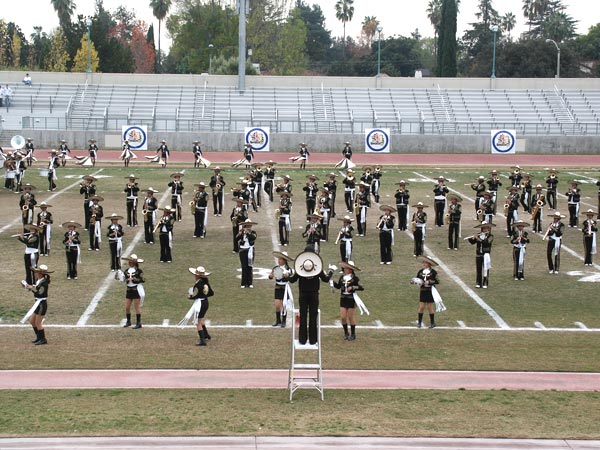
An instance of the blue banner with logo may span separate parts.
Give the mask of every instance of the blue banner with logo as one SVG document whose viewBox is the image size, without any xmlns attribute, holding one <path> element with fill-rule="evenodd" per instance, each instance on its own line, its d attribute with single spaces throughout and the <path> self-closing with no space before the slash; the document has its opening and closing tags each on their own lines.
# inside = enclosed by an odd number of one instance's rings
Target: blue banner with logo
<svg viewBox="0 0 600 450">
<path fill-rule="evenodd" d="M 244 134 L 244 144 L 251 144 L 253 152 L 268 152 L 270 145 L 270 127 L 246 127 Z"/>
<path fill-rule="evenodd" d="M 390 153 L 391 146 L 390 129 L 388 128 L 374 128 L 370 129 L 365 129 L 365 153 Z"/>
<path fill-rule="evenodd" d="M 514 154 L 516 151 L 516 130 L 491 130 L 491 154 Z"/>
</svg>

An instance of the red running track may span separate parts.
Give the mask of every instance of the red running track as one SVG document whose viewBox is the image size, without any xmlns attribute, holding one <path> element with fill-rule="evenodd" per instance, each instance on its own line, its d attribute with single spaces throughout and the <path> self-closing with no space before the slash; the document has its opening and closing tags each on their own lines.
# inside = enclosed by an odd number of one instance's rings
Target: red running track
<svg viewBox="0 0 600 450">
<path fill-rule="evenodd" d="M 0 371 L 0 389 L 116 389 L 121 388 L 160 389 L 223 389 L 230 388 L 275 389 L 288 388 L 288 370 L 256 370 L 32 370 L 16 370 Z M 475 390 L 525 390 L 600 391 L 600 373 L 529 372 L 453 371 L 344 370 L 324 370 L 323 376 L 325 389 L 419 389 L 452 390 L 460 389 Z"/>
</svg>

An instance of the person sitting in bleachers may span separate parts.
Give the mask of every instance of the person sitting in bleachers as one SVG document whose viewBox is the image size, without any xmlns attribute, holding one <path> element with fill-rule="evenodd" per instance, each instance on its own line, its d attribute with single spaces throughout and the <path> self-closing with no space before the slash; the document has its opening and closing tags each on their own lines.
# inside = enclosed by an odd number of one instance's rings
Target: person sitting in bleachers
<svg viewBox="0 0 600 450">
<path fill-rule="evenodd" d="M 32 87 L 32 79 L 28 72 L 23 79 L 22 81 L 23 83 L 24 84 L 30 87 Z"/>
</svg>

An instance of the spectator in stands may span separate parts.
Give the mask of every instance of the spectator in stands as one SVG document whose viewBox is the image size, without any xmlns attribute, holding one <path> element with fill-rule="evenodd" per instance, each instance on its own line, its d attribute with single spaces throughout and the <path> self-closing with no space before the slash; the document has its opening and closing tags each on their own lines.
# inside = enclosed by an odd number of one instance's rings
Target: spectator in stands
<svg viewBox="0 0 600 450">
<path fill-rule="evenodd" d="M 10 105 L 11 107 L 11 102 L 13 93 L 12 89 L 7 85 L 5 87 L 4 99 L 5 103 L 5 106 L 9 107 Z"/>
<path fill-rule="evenodd" d="M 22 81 L 23 83 L 24 84 L 30 87 L 32 86 L 32 79 L 28 72 L 26 74 Z"/>
<path fill-rule="evenodd" d="M 5 104 L 8 105 L 8 103 L 5 98 L 6 98 L 6 91 L 4 87 L 0 86 L 0 107 L 4 106 Z"/>
</svg>

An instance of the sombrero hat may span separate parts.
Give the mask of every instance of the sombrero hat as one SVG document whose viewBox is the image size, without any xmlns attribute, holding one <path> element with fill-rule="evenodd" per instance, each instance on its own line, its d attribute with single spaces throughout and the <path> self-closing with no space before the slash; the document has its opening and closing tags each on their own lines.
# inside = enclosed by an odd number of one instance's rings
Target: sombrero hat
<svg viewBox="0 0 600 450">
<path fill-rule="evenodd" d="M 280 196 L 286 195 L 288 197 L 293 197 L 293 194 L 291 192 L 287 191 L 282 191 L 280 194 Z"/>
<path fill-rule="evenodd" d="M 96 196 L 91 197 L 92 202 L 94 200 L 100 201 L 98 202 L 104 201 L 104 198 L 100 196 L 94 195 Z"/>
<path fill-rule="evenodd" d="M 536 191 L 538 189 L 543 189 L 542 185 L 541 184 L 537 184 L 535 187 Z"/>
<path fill-rule="evenodd" d="M 169 212 L 169 213 L 175 211 L 175 209 L 174 209 L 169 206 L 166 206 L 162 208 L 157 208 L 162 211 Z"/>
<path fill-rule="evenodd" d="M 531 225 L 530 224 L 522 220 L 518 220 L 514 222 L 513 222 L 512 226 L 514 227 L 521 226 L 527 227 Z"/>
<path fill-rule="evenodd" d="M 144 260 L 140 258 L 135 254 L 133 254 L 127 257 L 121 257 L 122 260 L 126 260 L 132 262 L 138 263 L 143 263 L 144 261 Z"/>
<path fill-rule="evenodd" d="M 27 183 L 22 186 L 24 188 L 22 189 L 29 188 L 33 190 L 37 188 L 35 186 L 28 183 Z"/>
<path fill-rule="evenodd" d="M 44 207 L 52 207 L 52 205 L 48 204 L 44 201 L 43 201 L 39 204 L 34 206 L 37 207 L 41 208 Z"/>
<path fill-rule="evenodd" d="M 150 187 L 146 190 L 144 191 L 148 192 L 157 193 L 160 191 L 153 189 L 155 188 Z"/>
<path fill-rule="evenodd" d="M 365 166 L 362 168 L 363 172 L 372 171 L 373 171 L 373 170 L 372 166 Z"/>
<path fill-rule="evenodd" d="M 177 172 L 175 173 L 173 173 L 169 176 L 172 178 L 179 177 L 183 177 L 184 175 L 183 173 Z"/>
<path fill-rule="evenodd" d="M 570 179 L 569 184 L 576 184 L 576 185 L 580 184 L 580 182 L 576 180 L 571 180 Z"/>
<path fill-rule="evenodd" d="M 129 174 L 131 175 L 125 177 L 123 178 L 130 179 L 137 179 L 137 177 L 133 174 Z"/>
<path fill-rule="evenodd" d="M 274 251 L 273 254 L 275 257 L 284 259 L 289 262 L 292 262 L 293 260 L 294 259 L 290 257 L 287 252 L 284 252 Z"/>
<path fill-rule="evenodd" d="M 448 200 L 453 201 L 451 200 L 456 199 L 458 203 L 462 202 L 463 198 L 458 195 L 453 193 L 448 193 L 447 196 Z"/>
<path fill-rule="evenodd" d="M 382 211 L 389 210 L 392 212 L 396 212 L 397 210 L 397 209 L 389 205 L 382 205 L 378 208 Z"/>
<path fill-rule="evenodd" d="M 409 183 L 404 180 L 400 180 L 400 182 L 394 184 L 397 185 L 407 185 L 411 184 Z"/>
<path fill-rule="evenodd" d="M 294 268 L 297 274 L 302 277 L 311 277 L 318 276 L 321 272 L 323 268 L 323 264 L 322 260 L 319 255 L 313 252 L 306 251 L 300 254 L 295 258 L 294 263 Z"/>
<path fill-rule="evenodd" d="M 551 173 L 559 173 L 559 171 L 558 170 L 554 168 L 549 168 L 551 169 L 546 169 Z"/>
<path fill-rule="evenodd" d="M 340 262 L 339 265 L 342 268 L 346 268 L 350 269 L 354 271 L 361 271 L 361 269 L 356 266 L 355 266 L 353 261 L 350 261 L 346 262 Z"/>
<path fill-rule="evenodd" d="M 313 179 L 317 181 L 320 179 L 315 175 L 313 174 L 309 175 L 307 175 L 306 178 L 309 179 Z"/>
<path fill-rule="evenodd" d="M 67 227 L 72 226 L 76 228 L 81 228 L 82 226 L 82 225 L 74 221 L 69 221 L 62 224 L 61 227 Z"/>
<path fill-rule="evenodd" d="M 246 219 L 245 221 L 240 224 L 241 225 L 245 227 L 246 226 L 250 226 L 258 224 L 256 223 L 258 222 L 254 222 L 250 219 Z"/>
<path fill-rule="evenodd" d="M 162 143 L 166 143 L 166 140 L 162 139 L 164 140 L 159 141 Z"/>
<path fill-rule="evenodd" d="M 112 213 L 109 217 L 108 215 L 108 219 L 113 220 L 119 220 L 123 219 L 123 216 L 117 215 L 116 213 Z"/>
<path fill-rule="evenodd" d="M 413 205 L 413 207 L 418 208 L 418 207 L 427 208 L 428 206 L 429 205 L 425 205 L 421 202 L 416 203 L 418 204 Z"/>
<path fill-rule="evenodd" d="M 54 271 L 52 271 L 48 270 L 48 266 L 43 264 L 40 265 L 35 267 L 32 267 L 31 270 L 38 273 L 48 274 L 49 273 L 54 273 Z"/>
<path fill-rule="evenodd" d="M 293 179 L 288 175 L 284 175 L 283 177 L 284 179 L 288 179 L 289 181 L 293 181 Z"/>
<path fill-rule="evenodd" d="M 444 182 L 449 181 L 443 176 L 439 176 L 437 179 L 438 181 L 442 181 Z"/>
<path fill-rule="evenodd" d="M 34 231 L 38 231 L 38 233 L 41 229 L 42 228 L 34 224 L 25 224 L 23 227 L 24 229 Z"/>
<path fill-rule="evenodd" d="M 277 163 L 271 160 L 268 161 L 264 164 L 269 165 L 273 165 L 277 164 Z"/>
<path fill-rule="evenodd" d="M 96 142 L 96 139 L 89 139 L 88 142 L 92 143 Z"/>
<path fill-rule="evenodd" d="M 338 175 L 332 172 L 328 174 L 328 177 L 333 178 L 337 177 Z"/>
<path fill-rule="evenodd" d="M 217 166 L 213 169 L 216 173 L 216 171 L 221 171 L 222 169 L 218 166 Z"/>
<path fill-rule="evenodd" d="M 588 209 L 588 210 L 582 213 L 582 215 L 596 215 L 598 214 L 591 209 Z"/>
<path fill-rule="evenodd" d="M 477 228 L 488 227 L 488 228 L 495 227 L 496 225 L 492 223 L 489 223 L 485 221 L 484 221 L 479 224 L 474 226 L 473 228 Z"/>
<path fill-rule="evenodd" d="M 561 214 L 560 212 L 556 211 L 552 214 L 549 214 L 548 217 L 559 218 L 565 218 L 566 216 Z"/>
<path fill-rule="evenodd" d="M 206 187 L 206 184 L 203 182 L 198 183 L 193 185 L 199 188 L 201 187 L 204 188 Z"/>
<path fill-rule="evenodd" d="M 189 272 L 195 275 L 203 278 L 207 278 L 211 273 L 206 271 L 206 270 L 203 266 L 199 266 L 195 268 L 188 268 Z"/>
<path fill-rule="evenodd" d="M 83 180 L 93 182 L 97 181 L 97 178 L 96 178 L 92 176 L 89 175 L 82 177 Z"/>
<path fill-rule="evenodd" d="M 251 164 L 252 167 L 257 168 L 262 167 L 263 163 L 257 162 Z"/>
<path fill-rule="evenodd" d="M 337 217 L 337 220 L 343 221 L 347 221 L 352 222 L 355 220 L 353 218 L 347 215 L 343 216 L 345 217 Z"/>
<path fill-rule="evenodd" d="M 418 256 L 417 259 L 417 261 L 422 262 L 426 262 L 430 264 L 430 266 L 437 266 L 439 265 L 435 260 L 430 257 L 424 256 Z"/>
<path fill-rule="evenodd" d="M 317 212 L 312 213 L 314 214 L 310 214 L 305 217 L 310 218 L 315 218 L 320 219 L 324 217 Z"/>
</svg>

